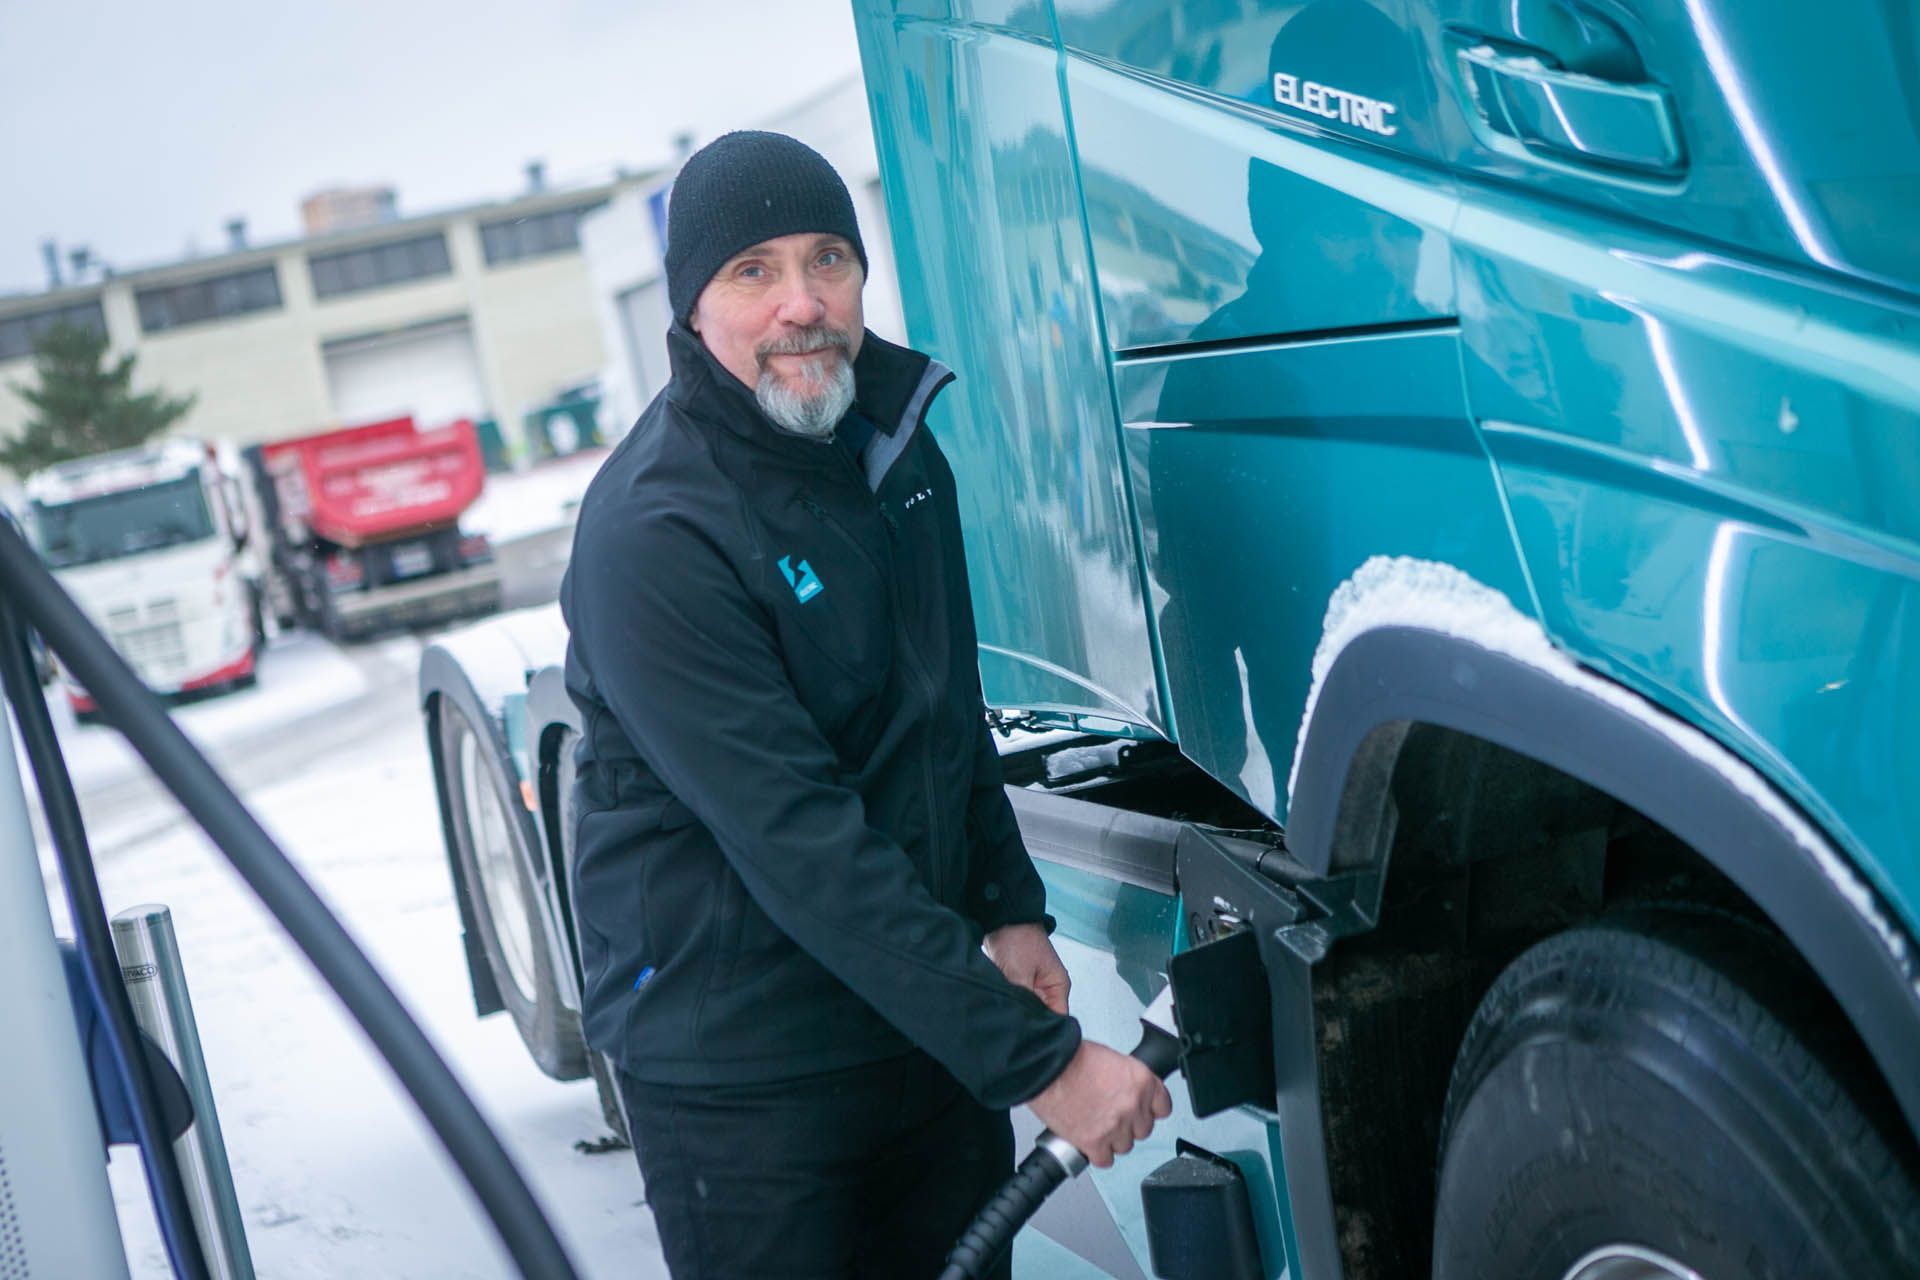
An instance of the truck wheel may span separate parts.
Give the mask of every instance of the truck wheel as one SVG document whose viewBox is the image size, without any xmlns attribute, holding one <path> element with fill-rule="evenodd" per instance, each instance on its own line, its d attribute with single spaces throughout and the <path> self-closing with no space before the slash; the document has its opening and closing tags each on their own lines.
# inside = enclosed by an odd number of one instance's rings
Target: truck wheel
<svg viewBox="0 0 1920 1280">
<path fill-rule="evenodd" d="M 1920 1275 L 1920 1196 L 1904 1127 L 1883 1086 L 1842 1049 L 1854 1038 L 1795 955 L 1748 923 L 1675 912 L 1600 921 L 1547 939 L 1516 959 L 1492 986 L 1467 1030 L 1452 1074 L 1444 1120 L 1432 1273 L 1437 1280 L 1757 1280 L 1784 1277 L 1862 1280 Z"/>
<path fill-rule="evenodd" d="M 577 1017 L 562 1005 L 554 975 L 548 938 L 521 824 L 517 820 L 518 797 L 510 794 L 500 766 L 457 703 L 442 701 L 440 719 L 441 753 L 453 833 L 485 954 L 503 1002 L 531 1055 L 545 1073 L 558 1079 L 577 1079 L 586 1072 Z"/>
<path fill-rule="evenodd" d="M 574 751 L 579 739 L 578 733 L 565 732 L 558 743 L 555 774 L 560 824 L 558 842 L 562 848 L 568 892 L 572 892 L 574 824 L 577 813 L 574 787 L 577 775 Z M 604 1121 L 617 1137 L 630 1145 L 631 1137 L 617 1083 L 617 1067 L 607 1055 L 589 1047 L 587 1051 L 589 1066 L 596 1088 L 598 1101 Z M 574 919 L 578 921 L 578 909 L 576 904 L 573 908 Z"/>
<path fill-rule="evenodd" d="M 251 649 L 256 659 L 264 655 L 269 643 L 268 625 L 261 587 L 251 583 L 248 588 L 249 598 L 249 621 L 251 629 Z"/>
</svg>

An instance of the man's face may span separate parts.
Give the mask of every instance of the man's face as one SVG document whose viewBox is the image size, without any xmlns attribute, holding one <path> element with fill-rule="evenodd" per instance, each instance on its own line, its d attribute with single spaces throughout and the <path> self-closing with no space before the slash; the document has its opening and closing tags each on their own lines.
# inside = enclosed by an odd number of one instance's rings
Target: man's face
<svg viewBox="0 0 1920 1280">
<path fill-rule="evenodd" d="M 751 247 L 727 261 L 697 297 L 690 325 L 720 364 L 753 391 L 763 410 L 783 427 L 807 435 L 827 435 L 851 402 L 851 365 L 864 333 L 861 293 L 865 277 L 850 242 L 835 234 L 800 233 L 778 237 Z"/>
</svg>

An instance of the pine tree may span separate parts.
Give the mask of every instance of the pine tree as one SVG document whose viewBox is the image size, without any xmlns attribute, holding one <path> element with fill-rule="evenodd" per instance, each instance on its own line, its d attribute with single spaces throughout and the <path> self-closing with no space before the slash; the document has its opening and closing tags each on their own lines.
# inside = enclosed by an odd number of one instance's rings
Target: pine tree
<svg viewBox="0 0 1920 1280">
<path fill-rule="evenodd" d="M 138 445 L 167 429 L 191 409 L 196 396 L 171 397 L 160 390 L 136 393 L 131 388 L 135 356 L 130 353 L 106 363 L 107 336 L 94 328 L 62 324 L 51 327 L 34 338 L 36 385 L 13 384 L 12 388 L 35 412 L 16 439 L 0 442 L 0 462 L 20 476 L 55 462 Z"/>
</svg>

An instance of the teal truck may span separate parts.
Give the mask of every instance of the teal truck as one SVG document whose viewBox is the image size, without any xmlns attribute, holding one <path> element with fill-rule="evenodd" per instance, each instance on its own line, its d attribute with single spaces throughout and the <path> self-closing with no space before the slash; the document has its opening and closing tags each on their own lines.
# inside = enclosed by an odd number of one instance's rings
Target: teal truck
<svg viewBox="0 0 1920 1280">
<path fill-rule="evenodd" d="M 1920 23 L 1909 4 L 1615 0 L 854 0 L 910 338 L 960 373 L 930 420 L 959 477 L 986 696 L 1088 1034 L 1124 1046 L 1172 971 L 1188 1049 L 1174 1115 L 1132 1154 L 1067 1186 L 1023 1234 L 1015 1257 L 1026 1275 L 1595 1280 L 1920 1275 L 1920 117 Z M 574 715 L 559 684 L 559 625 L 535 616 L 450 637 L 425 655 L 421 688 L 479 1008 L 508 1008 L 543 1067 L 564 1079 L 598 1068 L 580 1044 L 565 858 Z M 1226 1174 L 1181 1184 L 1182 1160 Z"/>
</svg>

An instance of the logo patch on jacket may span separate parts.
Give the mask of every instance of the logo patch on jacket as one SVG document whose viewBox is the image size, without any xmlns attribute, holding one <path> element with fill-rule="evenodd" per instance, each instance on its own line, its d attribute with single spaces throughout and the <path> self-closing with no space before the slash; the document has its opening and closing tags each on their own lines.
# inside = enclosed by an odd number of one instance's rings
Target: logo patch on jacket
<svg viewBox="0 0 1920 1280">
<path fill-rule="evenodd" d="M 791 557 L 782 556 L 778 562 L 778 566 L 800 603 L 804 604 L 822 592 L 823 586 L 807 560 L 801 559 L 796 567 L 791 562 Z"/>
</svg>

